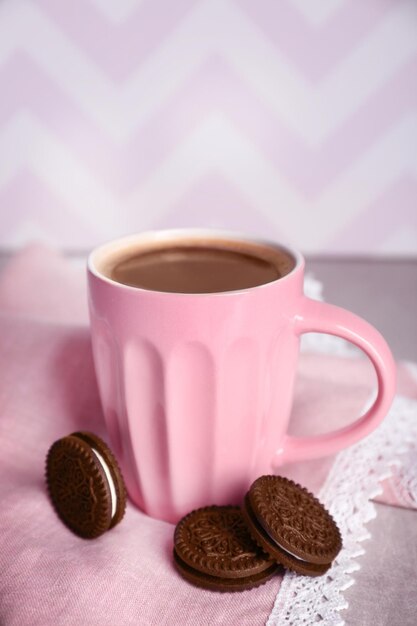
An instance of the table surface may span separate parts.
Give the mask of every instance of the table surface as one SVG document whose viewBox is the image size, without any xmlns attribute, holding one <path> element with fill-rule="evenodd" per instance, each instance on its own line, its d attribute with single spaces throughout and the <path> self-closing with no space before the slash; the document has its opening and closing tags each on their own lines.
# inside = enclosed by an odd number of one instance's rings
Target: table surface
<svg viewBox="0 0 417 626">
<path fill-rule="evenodd" d="M 307 259 L 307 272 L 322 282 L 324 299 L 349 309 L 368 320 L 384 335 L 392 349 L 396 359 L 417 361 L 417 259 L 354 259 L 318 257 Z M 355 584 L 343 593 L 350 607 L 342 613 L 347 625 L 362 626 L 378 624 L 378 626 L 415 626 L 417 622 L 417 604 L 414 591 L 417 585 L 417 528 L 415 512 L 376 504 L 378 517 L 368 525 L 373 537 L 363 545 L 367 552 L 357 560 L 362 569 L 354 574 Z M 388 543 L 383 540 L 388 528 L 396 528 L 397 541 Z M 0 252 L 0 271 L 10 255 Z M 397 575 L 399 566 L 406 575 L 410 585 L 404 585 L 404 577 Z M 74 262 L 81 262 L 86 255 L 70 255 Z M 370 606 L 375 607 L 378 618 L 375 622 L 375 612 Z"/>
</svg>

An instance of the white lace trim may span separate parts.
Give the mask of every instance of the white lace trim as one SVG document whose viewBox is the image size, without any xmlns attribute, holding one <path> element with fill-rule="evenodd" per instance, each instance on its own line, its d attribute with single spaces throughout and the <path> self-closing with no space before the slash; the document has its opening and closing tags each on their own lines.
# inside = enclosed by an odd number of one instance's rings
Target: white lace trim
<svg viewBox="0 0 417 626">
<path fill-rule="evenodd" d="M 395 469 L 392 477 L 390 481 L 390 485 L 393 493 L 399 505 L 409 508 L 417 509 L 417 474 L 416 453 L 416 449 L 411 449 L 405 458 L 401 467 Z"/>
<path fill-rule="evenodd" d="M 410 508 L 417 509 L 417 474 L 416 451 L 413 446 L 408 453 L 400 468 L 394 470 L 394 474 L 390 482 L 394 494 L 400 505 Z M 417 382 L 417 363 L 408 362 L 407 366 L 410 373 Z"/>
<path fill-rule="evenodd" d="M 404 397 L 397 397 L 387 417 L 378 429 L 368 437 L 357 444 L 339 454 L 319 495 L 321 500 L 331 512 L 340 527 L 343 539 L 343 548 L 326 577 L 310 578 L 286 572 L 273 609 L 266 626 L 310 626 L 318 621 L 325 626 L 342 626 L 345 622 L 338 612 L 348 607 L 342 592 L 354 583 L 352 573 L 360 568 L 354 560 L 365 552 L 359 543 L 370 537 L 365 525 L 376 516 L 375 506 L 370 500 L 383 492 L 379 482 L 392 475 L 393 467 L 401 467 L 403 455 L 413 454 L 414 459 L 417 452 L 417 401 Z"/>
</svg>

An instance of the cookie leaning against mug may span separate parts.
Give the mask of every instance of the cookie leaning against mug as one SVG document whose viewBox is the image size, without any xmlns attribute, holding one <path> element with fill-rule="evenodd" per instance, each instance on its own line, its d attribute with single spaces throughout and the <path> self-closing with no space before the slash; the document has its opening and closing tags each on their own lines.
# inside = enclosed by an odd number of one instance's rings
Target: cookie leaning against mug
<svg viewBox="0 0 417 626">
<path fill-rule="evenodd" d="M 265 475 L 255 480 L 246 495 L 243 510 L 243 514 L 253 539 L 274 559 L 285 567 L 305 575 L 316 576 L 325 573 L 329 568 L 342 547 L 340 531 L 331 515 L 315 497 L 303 487 L 288 479 L 279 476 Z"/>
</svg>

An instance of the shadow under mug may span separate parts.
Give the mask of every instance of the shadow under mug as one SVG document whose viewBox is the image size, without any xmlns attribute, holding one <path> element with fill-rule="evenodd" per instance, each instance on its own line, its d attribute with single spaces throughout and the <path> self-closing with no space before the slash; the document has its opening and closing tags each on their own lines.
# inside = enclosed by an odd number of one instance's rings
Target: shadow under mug
<svg viewBox="0 0 417 626">
<path fill-rule="evenodd" d="M 110 440 L 123 472 L 131 500 L 150 516 L 175 523 L 194 508 L 214 504 L 238 504 L 253 480 L 263 474 L 272 472 L 283 463 L 299 461 L 332 454 L 368 435 L 386 415 L 395 393 L 395 364 L 386 342 L 376 329 L 353 313 L 330 304 L 311 300 L 303 294 L 304 260 L 299 252 L 273 243 L 222 231 L 182 229 L 141 233 L 105 244 L 91 252 L 88 262 L 89 303 L 94 360 L 101 399 Z M 103 264 L 114 253 L 139 248 L 150 243 L 166 244 L 203 238 L 206 244 L 213 240 L 248 242 L 283 250 L 293 258 L 293 269 L 284 277 L 252 288 L 235 291 L 199 294 L 171 293 L 141 289 L 113 281 L 102 272 Z M 315 437 L 292 437 L 287 434 L 301 334 L 309 332 L 327 333 L 341 337 L 355 344 L 371 359 L 377 375 L 378 389 L 376 400 L 366 413 L 344 428 Z"/>
</svg>

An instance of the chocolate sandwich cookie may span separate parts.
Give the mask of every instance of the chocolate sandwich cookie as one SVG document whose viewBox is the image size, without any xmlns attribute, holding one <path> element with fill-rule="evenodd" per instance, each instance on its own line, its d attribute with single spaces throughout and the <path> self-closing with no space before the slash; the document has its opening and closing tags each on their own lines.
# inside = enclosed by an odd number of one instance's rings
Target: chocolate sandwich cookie
<svg viewBox="0 0 417 626">
<path fill-rule="evenodd" d="M 246 495 L 243 510 L 243 515 L 253 538 L 263 550 L 283 566 L 301 574 L 315 576 L 325 573 L 342 547 L 341 536 L 335 521 L 321 503 L 303 487 L 283 477 L 268 475 L 257 478 Z"/>
<path fill-rule="evenodd" d="M 46 481 L 52 503 L 60 519 L 76 534 L 84 538 L 96 538 L 119 523 L 123 517 L 126 505 L 126 489 L 117 461 L 108 447 L 98 436 L 87 432 L 76 432 L 55 442 L 49 450 L 46 462 Z"/>
<path fill-rule="evenodd" d="M 238 591 L 256 587 L 265 582 L 277 571 L 278 565 L 258 547 L 251 537 L 239 507 L 231 506 L 211 506 L 192 511 L 177 524 L 174 536 L 174 563 L 180 574 L 188 581 L 200 587 L 218 591 Z"/>
</svg>

